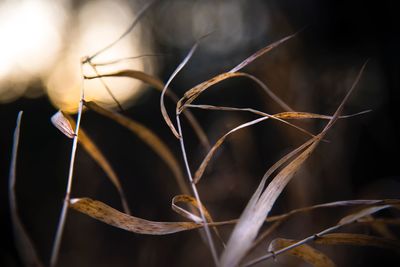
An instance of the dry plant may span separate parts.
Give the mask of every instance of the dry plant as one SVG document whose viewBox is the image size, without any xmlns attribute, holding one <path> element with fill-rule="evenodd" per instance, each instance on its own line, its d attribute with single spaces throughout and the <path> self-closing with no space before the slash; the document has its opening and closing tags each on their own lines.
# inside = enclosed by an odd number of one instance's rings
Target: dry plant
<svg viewBox="0 0 400 267">
<path fill-rule="evenodd" d="M 76 120 L 62 111 L 57 112 L 50 120 L 62 132 L 73 141 L 65 196 L 49 266 L 56 266 L 68 210 L 72 209 L 105 223 L 137 234 L 156 235 L 164 235 L 197 229 L 199 230 L 214 262 L 215 266 L 250 266 L 275 258 L 284 253 L 297 257 L 314 266 L 335 266 L 335 261 L 313 246 L 314 244 L 333 245 L 376 246 L 400 252 L 400 243 L 397 239 L 354 233 L 344 232 L 345 226 L 361 224 L 385 230 L 388 225 L 400 225 L 400 219 L 386 218 L 375 215 L 385 209 L 400 209 L 400 200 L 395 199 L 359 200 L 349 200 L 320 204 L 293 210 L 281 215 L 271 216 L 269 214 L 277 199 L 295 174 L 312 154 L 338 120 L 368 112 L 364 111 L 350 115 L 342 115 L 343 109 L 362 76 L 367 63 L 362 66 L 352 85 L 333 115 L 324 115 L 297 111 L 285 103 L 257 77 L 242 71 L 246 66 L 273 49 L 295 37 L 297 33 L 279 40 L 259 50 L 228 71 L 215 76 L 191 88 L 180 98 L 170 90 L 174 79 L 190 60 L 204 36 L 196 42 L 165 84 L 159 79 L 146 73 L 133 70 L 122 70 L 112 73 L 98 73 L 96 66 L 115 63 L 95 62 L 96 57 L 114 45 L 130 32 L 147 9 L 151 6 L 152 1 L 141 10 L 133 23 L 119 38 L 103 49 L 82 59 L 81 66 L 88 64 L 95 70 L 96 76 L 86 76 L 82 73 L 81 99 Z M 197 186 L 216 152 L 229 136 L 242 129 L 269 120 L 275 120 L 295 129 L 309 137 L 308 141 L 284 156 L 269 168 L 262 178 L 239 218 L 226 221 L 215 221 L 207 208 L 207 202 L 202 199 Z M 139 138 L 163 160 L 173 174 L 182 194 L 174 197 L 171 203 L 172 209 L 189 221 L 171 222 L 150 221 L 132 215 L 124 190 L 116 173 L 104 154 L 80 126 L 84 109 L 97 113 L 125 127 Z M 112 93 L 112 89 L 101 79 L 104 77 L 127 77 L 141 81 L 160 91 L 160 107 L 163 118 L 179 143 L 186 174 L 182 170 L 180 161 L 161 138 L 144 125 L 120 113 L 103 108 L 97 103 L 85 101 L 84 87 L 85 79 L 100 79 L 121 110 L 121 105 Z M 253 81 L 282 108 L 283 112 L 272 114 L 251 108 L 244 108 L 196 104 L 195 100 L 206 91 L 222 81 L 242 76 Z M 117 210 L 102 202 L 88 198 L 71 198 L 75 159 L 78 142 L 104 171 L 119 194 L 123 212 Z M 358 207 L 358 209 L 341 218 L 331 226 L 301 240 L 294 240 L 281 237 L 272 239 L 264 255 L 251 258 L 251 252 L 274 233 L 281 224 L 294 216 L 317 210 L 340 207 Z M 192 108 L 197 109 L 243 112 L 256 114 L 258 118 L 235 127 L 219 138 L 215 144 L 211 145 L 204 131 L 191 112 Z M 34 247 L 18 216 L 14 190 L 16 178 L 16 163 L 22 111 L 18 116 L 10 172 L 10 206 L 16 242 L 20 256 L 26 266 L 44 266 L 36 254 Z M 208 152 L 196 170 L 191 170 L 188 160 L 181 117 L 183 114 Z M 315 134 L 292 123 L 291 120 L 308 120 L 310 119 L 326 120 L 327 124 L 319 133 Z M 170 116 L 165 105 L 165 96 L 176 103 L 175 122 Z M 218 229 L 226 225 L 234 226 L 228 240 L 224 240 Z M 190 207 L 186 210 L 181 204 L 185 204 Z M 260 229 L 268 224 L 265 232 Z"/>
</svg>

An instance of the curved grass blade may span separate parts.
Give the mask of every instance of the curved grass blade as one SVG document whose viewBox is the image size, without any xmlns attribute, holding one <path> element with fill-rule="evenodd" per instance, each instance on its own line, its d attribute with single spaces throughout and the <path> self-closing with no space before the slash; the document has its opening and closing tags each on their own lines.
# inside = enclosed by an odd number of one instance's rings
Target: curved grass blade
<svg viewBox="0 0 400 267">
<path fill-rule="evenodd" d="M 18 114 L 15 131 L 14 132 L 14 137 L 11 160 L 9 178 L 9 203 L 10 207 L 11 219 L 13 225 L 13 229 L 15 244 L 20 258 L 24 265 L 24 266 L 37 267 L 44 267 L 38 256 L 34 246 L 27 232 L 20 219 L 18 214 L 18 210 L 15 193 L 16 175 L 16 169 L 18 149 L 19 144 L 20 130 L 21 121 L 23 112 L 21 110 Z"/>
<path fill-rule="evenodd" d="M 51 120 L 52 124 L 66 136 L 71 139 L 74 138 L 75 134 L 74 130 L 73 130 L 70 122 L 62 111 L 58 111 L 58 112 L 54 114 L 51 118 Z"/>
<path fill-rule="evenodd" d="M 172 122 L 166 110 L 164 100 L 164 96 L 166 93 L 170 84 L 175 77 L 183 68 L 188 62 L 196 50 L 198 46 L 199 42 L 196 42 L 192 47 L 189 52 L 178 66 L 174 71 L 164 86 L 164 87 L 161 93 L 160 102 L 160 106 L 163 117 L 166 123 L 169 127 L 173 133 L 178 139 L 181 138 L 175 127 Z M 179 106 L 179 101 L 178 104 Z"/>
<path fill-rule="evenodd" d="M 280 165 L 272 167 L 273 171 L 267 171 L 262 180 L 259 186 L 247 205 L 232 233 L 226 248 L 221 257 L 221 266 L 237 266 L 246 254 L 257 235 L 259 230 L 270 211 L 276 200 L 294 175 L 308 158 L 331 127 L 335 124 L 343 109 L 345 103 L 355 88 L 361 76 L 366 65 L 365 63 L 358 74 L 351 88 L 344 98 L 331 119 L 320 134 L 315 137 L 304 144 L 304 150 L 281 170 L 277 174 L 264 191 L 263 188 L 266 180 Z M 277 161 L 283 164 L 287 161 L 288 157 L 283 161 Z"/>
<path fill-rule="evenodd" d="M 164 88 L 164 83 L 159 79 L 157 77 L 153 76 L 141 71 L 131 70 L 122 70 L 120 71 L 111 73 L 96 75 L 98 76 L 86 76 L 85 79 L 93 79 L 105 77 L 127 77 L 139 80 L 145 83 L 150 85 L 162 93 Z M 187 119 L 201 142 L 202 142 L 203 146 L 209 149 L 210 145 L 208 138 L 204 131 L 196 119 L 193 115 L 189 110 L 185 110 L 184 115 Z M 176 103 L 178 102 L 178 98 L 172 91 L 168 90 L 165 93 L 170 99 Z"/>
<path fill-rule="evenodd" d="M 315 267 L 336 267 L 335 263 L 328 257 L 323 253 L 306 244 L 302 245 L 287 251 L 286 253 L 299 258 Z M 268 251 L 273 251 L 278 250 L 293 244 L 297 242 L 294 240 L 278 238 L 272 241 L 269 247 Z"/>
<path fill-rule="evenodd" d="M 158 235 L 163 235 L 195 229 L 203 227 L 203 224 L 191 222 L 159 222 L 151 221 L 128 215 L 121 212 L 101 202 L 87 198 L 76 198 L 70 200 L 70 207 L 93 218 L 115 227 L 139 234 Z"/>
<path fill-rule="evenodd" d="M 374 206 L 363 209 L 359 211 L 346 216 L 340 220 L 338 224 L 341 225 L 345 225 L 356 221 L 362 218 L 370 215 L 387 208 L 393 207 L 393 205 L 380 205 L 378 206 Z"/>
<path fill-rule="evenodd" d="M 103 170 L 106 174 L 117 190 L 119 194 L 123 208 L 125 213 L 131 214 L 129 206 L 123 189 L 119 178 L 109 162 L 101 151 L 81 127 L 79 132 L 78 141 L 83 147 L 86 151 L 97 163 Z M 65 114 L 65 118 L 69 121 L 73 128 L 75 128 L 75 122 L 72 117 Z"/>
<path fill-rule="evenodd" d="M 278 46 L 292 38 L 296 36 L 299 32 L 297 32 L 293 34 L 283 38 L 259 50 L 246 59 L 240 63 L 235 67 L 228 72 L 232 72 L 230 73 L 236 72 L 247 66 L 249 64 L 261 56 L 267 53 Z"/>
<path fill-rule="evenodd" d="M 148 57 L 154 57 L 163 56 L 167 54 L 141 54 L 143 55 L 135 56 L 125 57 L 112 60 L 108 61 L 96 62 L 91 62 L 92 64 L 93 65 L 97 67 L 98 66 L 106 66 L 110 65 L 115 64 L 126 61 L 137 59 Z"/>
<path fill-rule="evenodd" d="M 400 242 L 397 240 L 392 240 L 390 239 L 361 234 L 341 233 L 333 233 L 331 234 L 327 234 L 321 237 L 318 237 L 314 242 L 318 244 L 331 245 L 342 245 L 365 246 L 371 246 L 378 247 L 395 251 L 395 252 L 400 253 Z"/>
<path fill-rule="evenodd" d="M 215 85 L 227 79 L 238 77 L 245 77 L 252 80 L 258 84 L 266 93 L 286 111 L 294 111 L 290 107 L 270 90 L 264 83 L 254 76 L 246 73 L 240 72 L 228 72 L 217 75 L 212 78 L 197 85 L 186 92 L 182 98 L 178 101 L 177 108 L 177 113 L 180 113 L 190 104 L 206 90 Z"/>
<path fill-rule="evenodd" d="M 178 162 L 173 154 L 160 138 L 149 129 L 143 125 L 133 120 L 118 113 L 113 112 L 101 107 L 93 102 L 84 102 L 85 106 L 94 111 L 108 118 L 113 120 L 128 129 L 136 135 L 152 149 L 162 159 L 163 159 L 174 175 L 180 189 L 183 193 L 188 194 L 189 192 L 188 188 L 184 180 L 183 175 Z"/>
<path fill-rule="evenodd" d="M 95 53 L 91 56 L 83 59 L 82 62 L 83 63 L 89 62 L 99 55 L 112 47 L 116 44 L 132 31 L 133 29 L 137 24 L 141 18 L 150 7 L 155 1 L 156 0 L 151 0 L 146 3 L 139 11 L 136 17 L 128 28 L 114 41 Z"/>
<path fill-rule="evenodd" d="M 196 172 L 194 178 L 194 182 L 198 183 L 210 161 L 218 149 L 229 135 L 239 130 L 253 125 L 270 118 L 276 120 L 277 120 L 297 129 L 302 132 L 314 137 L 314 135 L 303 129 L 284 120 L 285 119 L 332 119 L 332 116 L 328 116 L 310 113 L 304 112 L 285 112 L 272 115 L 263 112 L 248 108 L 240 108 L 222 107 L 207 105 L 187 105 L 188 107 L 192 107 L 208 109 L 216 110 L 239 111 L 246 111 L 254 113 L 264 117 L 243 124 L 238 126 L 231 130 L 220 138 L 213 146 L 209 151 Z M 345 118 L 356 115 L 361 114 L 366 112 L 361 112 L 356 114 L 346 116 L 342 116 L 338 118 Z"/>
<path fill-rule="evenodd" d="M 191 207 L 195 207 L 198 210 L 202 209 L 204 213 L 204 215 L 206 219 L 208 224 L 213 224 L 214 222 L 208 210 L 202 204 L 200 208 L 200 206 L 198 202 L 194 197 L 187 195 L 176 195 L 172 200 L 171 206 L 173 210 L 182 216 L 197 223 L 201 223 L 203 222 L 202 218 L 188 211 L 177 205 L 179 203 L 185 203 L 191 206 Z M 215 233 L 223 245 L 225 245 L 225 244 L 219 233 L 218 229 L 214 225 L 213 229 Z"/>
<path fill-rule="evenodd" d="M 313 113 L 307 112 L 303 112 L 293 111 L 277 113 L 273 115 L 270 115 L 264 112 L 251 108 L 242 108 L 232 107 L 220 106 L 196 104 L 187 104 L 186 107 L 191 108 L 195 108 L 209 110 L 232 111 L 248 112 L 262 116 L 274 116 L 274 117 L 286 120 L 314 119 L 319 119 L 328 120 L 332 119 L 332 116 Z M 373 111 L 371 110 L 366 110 L 354 114 L 339 116 L 339 119 L 348 118 L 364 114 Z"/>
<path fill-rule="evenodd" d="M 203 175 L 206 168 L 219 147 L 221 146 L 228 136 L 232 134 L 241 129 L 257 124 L 270 118 L 274 119 L 289 125 L 305 133 L 314 137 L 314 135 L 313 135 L 307 131 L 297 126 L 285 121 L 280 119 L 274 115 L 270 115 L 266 114 L 267 116 L 253 120 L 249 122 L 240 125 L 231 130 L 224 135 L 219 139 L 218 140 L 209 151 L 196 172 L 194 178 L 194 183 L 198 183 Z"/>
<path fill-rule="evenodd" d="M 311 211 L 317 209 L 325 208 L 342 207 L 346 207 L 360 205 L 385 205 L 400 204 L 400 200 L 392 199 L 388 199 L 384 200 L 352 200 L 338 201 L 320 204 L 315 205 L 297 209 L 295 209 L 287 213 L 282 214 L 268 217 L 267 220 L 269 222 L 277 221 L 285 219 L 293 215 L 300 213 Z"/>
</svg>

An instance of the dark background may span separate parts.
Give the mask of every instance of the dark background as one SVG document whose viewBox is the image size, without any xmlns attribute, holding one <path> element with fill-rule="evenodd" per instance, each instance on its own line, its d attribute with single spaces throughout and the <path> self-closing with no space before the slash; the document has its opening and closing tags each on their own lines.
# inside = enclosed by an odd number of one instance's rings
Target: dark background
<svg viewBox="0 0 400 267">
<path fill-rule="evenodd" d="M 371 198 L 399 198 L 400 180 L 398 165 L 400 147 L 397 105 L 399 84 L 399 45 L 394 2 L 350 1 L 260 1 L 258 6 L 268 11 L 270 24 L 264 35 L 251 39 L 234 51 L 223 53 L 210 52 L 201 47 L 188 66 L 177 78 L 172 86 L 178 95 L 200 82 L 229 69 L 253 52 L 269 43 L 305 27 L 297 37 L 244 69 L 265 81 L 271 89 L 296 110 L 332 114 L 350 86 L 362 64 L 370 59 L 366 70 L 354 94 L 346 106 L 345 114 L 371 109 L 370 113 L 338 122 L 328 136 L 330 143 L 323 143 L 285 190 L 273 211 L 276 215 L 298 207 L 337 200 Z M 52 126 L 49 119 L 56 111 L 45 96 L 37 99 L 21 98 L 14 102 L 0 105 L 1 137 L 0 141 L 1 201 L 1 266 L 21 266 L 14 246 L 8 208 L 7 180 L 15 119 L 19 110 L 24 111 L 17 171 L 17 198 L 21 217 L 44 263 L 48 261 L 66 184 L 71 142 Z M 141 236 L 108 226 L 71 210 L 68 217 L 58 266 L 211 266 L 209 253 L 196 232 L 187 232 L 169 236 Z M 267 122 L 233 135 L 217 154 L 199 187 L 202 198 L 217 221 L 238 217 L 267 168 L 287 152 L 304 142 L 306 137 L 275 122 Z M 180 192 L 166 165 L 144 144 L 129 132 L 116 124 L 91 112 L 83 114 L 82 125 L 108 158 L 120 177 L 133 212 L 137 217 L 162 221 L 183 220 L 170 210 L 170 200 Z M 272 113 L 281 110 L 248 80 L 236 79 L 222 83 L 199 99 L 197 103 L 252 107 Z M 73 197 L 92 197 L 120 209 L 118 195 L 99 167 L 82 149 L 78 149 L 76 170 L 73 191 Z M 143 123 L 160 135 L 181 160 L 178 144 L 162 119 L 159 107 L 159 93 L 149 89 L 125 114 Z M 340 266 L 397 266 L 399 257 L 392 252 L 374 248 L 343 247 L 322 248 Z M 178 46 L 166 43 L 159 33 L 163 29 L 156 15 L 175 1 L 165 1 L 154 6 L 146 20 L 150 32 L 154 34 L 157 50 L 169 55 L 163 58 L 159 77 L 165 82 L 190 48 L 190 44 Z M 292 238 L 301 238 L 336 223 L 346 210 L 336 209 L 296 217 L 279 228 L 277 236 Z M 210 111 L 193 111 L 205 129 L 212 143 L 228 130 L 254 117 L 247 114 Z M 206 153 L 186 123 L 184 127 L 190 162 L 194 170 Z M 239 1 L 251 27 L 261 27 L 251 14 L 252 1 Z M 314 132 L 322 128 L 322 122 L 299 123 Z M 299 263 L 282 257 L 274 265 L 295 266 Z M 352 229 L 362 233 L 371 233 L 366 227 Z M 223 229 L 223 236 L 227 239 L 230 228 Z M 383 216 L 395 216 L 390 210 Z M 42 87 L 39 82 L 30 87 Z M 259 252 L 267 250 L 265 243 Z M 393 232 L 398 235 L 398 229 L 392 228 Z M 175 110 L 171 103 L 169 110 Z"/>
</svg>

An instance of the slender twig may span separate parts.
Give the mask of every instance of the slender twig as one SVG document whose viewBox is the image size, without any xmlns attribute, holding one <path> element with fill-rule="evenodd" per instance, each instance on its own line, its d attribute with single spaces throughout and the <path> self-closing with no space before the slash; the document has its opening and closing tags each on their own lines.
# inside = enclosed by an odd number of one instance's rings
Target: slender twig
<svg viewBox="0 0 400 267">
<path fill-rule="evenodd" d="M 73 143 L 71 151 L 70 163 L 69 167 L 68 178 L 67 186 L 62 209 L 53 246 L 52 251 L 50 262 L 50 267 L 56 266 L 58 258 L 62 237 L 65 224 L 67 216 L 68 207 L 69 207 L 70 196 L 72 187 L 75 158 L 77 149 L 79 129 L 81 120 L 83 107 L 84 97 L 84 88 L 83 65 L 83 61 L 81 64 L 81 72 L 82 76 L 81 87 L 81 98 L 79 103 L 77 119 L 74 138 L 73 139 Z"/>
<path fill-rule="evenodd" d="M 143 55 L 127 57 L 123 58 L 121 58 L 109 61 L 101 62 L 96 62 L 98 63 L 92 62 L 91 64 L 95 66 L 105 66 L 114 64 L 125 61 L 137 59 L 147 57 L 156 57 L 165 55 L 167 54 L 143 54 Z"/>
<path fill-rule="evenodd" d="M 182 130 L 180 122 L 179 116 L 177 113 L 176 119 L 177 123 L 178 133 L 180 137 L 179 139 L 181 147 L 181 150 L 185 166 L 191 187 L 197 202 L 199 203 L 199 209 L 201 217 L 202 220 L 204 224 L 204 228 L 207 238 L 208 243 L 211 251 L 214 262 L 216 266 L 219 266 L 218 256 L 209 226 L 207 223 L 204 212 L 202 203 L 196 186 L 193 180 L 192 174 L 189 166 L 187 157 L 185 147 Z"/>
<path fill-rule="evenodd" d="M 155 1 L 156 0 L 151 0 L 146 3 L 138 13 L 136 17 L 128 28 L 114 41 L 100 50 L 95 53 L 91 56 L 87 57 L 83 60 L 83 63 L 87 63 L 92 60 L 99 55 L 112 47 L 116 44 L 132 31 L 132 30 L 137 24 L 141 18 L 149 8 Z"/>
<path fill-rule="evenodd" d="M 98 77 L 99 77 L 100 81 L 107 91 L 117 105 L 121 112 L 123 110 L 122 106 L 116 97 L 113 93 L 110 88 L 104 80 L 99 73 L 97 69 L 92 63 L 89 59 L 87 62 L 92 68 L 95 72 Z M 88 79 L 86 78 L 88 77 L 84 76 L 85 79 Z"/>
<path fill-rule="evenodd" d="M 348 224 L 340 224 L 333 226 L 322 231 L 316 234 L 314 234 L 289 246 L 288 246 L 276 251 L 272 251 L 267 254 L 253 260 L 241 266 L 245 267 L 252 266 L 262 261 L 272 258 L 274 258 L 280 254 L 281 254 L 296 247 L 303 245 L 309 242 L 313 241 L 322 236 L 329 233 L 334 231 Z"/>
</svg>

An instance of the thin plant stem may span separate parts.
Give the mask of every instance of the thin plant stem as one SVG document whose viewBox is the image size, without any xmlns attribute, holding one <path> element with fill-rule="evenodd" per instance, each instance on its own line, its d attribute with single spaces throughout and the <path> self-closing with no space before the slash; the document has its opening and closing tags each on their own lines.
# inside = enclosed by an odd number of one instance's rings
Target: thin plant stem
<svg viewBox="0 0 400 267">
<path fill-rule="evenodd" d="M 353 220 L 352 222 L 344 224 L 339 224 L 326 229 L 316 234 L 314 234 L 303 239 L 289 246 L 288 246 L 276 251 L 272 251 L 267 254 L 253 260 L 243 265 L 243 267 L 253 266 L 254 265 L 262 261 L 272 258 L 274 258 L 280 254 L 281 254 L 287 251 L 315 240 L 317 239 L 342 227 L 349 224 L 354 223 Z"/>
<path fill-rule="evenodd" d="M 131 60 L 147 57 L 154 57 L 163 56 L 167 54 L 143 54 L 143 55 L 127 57 L 123 58 L 116 59 L 114 60 L 102 62 L 98 62 L 96 63 L 92 62 L 91 64 L 95 66 L 105 66 L 115 64 L 126 61 Z"/>
<path fill-rule="evenodd" d="M 213 259 L 216 266 L 219 266 L 219 262 L 217 253 L 210 229 L 205 217 L 202 203 L 195 183 L 194 183 L 190 168 L 188 163 L 183 136 L 182 130 L 178 113 L 176 117 L 178 132 L 180 137 L 179 139 L 181 147 L 181 150 L 185 166 L 191 187 L 197 202 L 199 203 L 199 209 L 201 217 L 202 220 L 204 224 L 204 228 Z"/>
<path fill-rule="evenodd" d="M 90 61 L 99 55 L 112 47 L 116 44 L 132 31 L 132 30 L 137 24 L 141 18 L 150 7 L 156 0 L 151 0 L 146 3 L 139 11 L 136 17 L 128 28 L 114 41 L 92 55 L 92 56 L 84 58 L 81 62 L 86 63 Z"/>
<path fill-rule="evenodd" d="M 107 84 L 103 79 L 99 73 L 97 69 L 92 63 L 90 60 L 86 62 L 93 68 L 93 69 L 98 77 L 99 77 L 100 81 L 103 85 L 111 97 L 117 105 L 121 112 L 122 111 L 123 111 L 122 105 L 120 103 L 117 99 L 115 95 L 112 92 L 110 88 Z M 85 78 L 87 77 L 85 76 L 84 76 Z"/>
<path fill-rule="evenodd" d="M 50 262 L 50 267 L 55 267 L 57 263 L 59 254 L 60 247 L 66 220 L 67 218 L 67 213 L 69 206 L 71 192 L 73 180 L 74 166 L 77 148 L 79 130 L 82 114 L 84 98 L 84 83 L 83 72 L 82 67 L 83 69 L 83 63 L 81 63 L 81 67 L 82 79 L 81 84 L 81 98 L 79 103 L 77 119 L 74 138 L 73 139 L 73 143 L 71 151 L 70 163 L 69 168 L 67 185 L 66 192 L 64 199 L 59 221 L 55 238 L 53 246 L 52 251 Z"/>
</svg>

